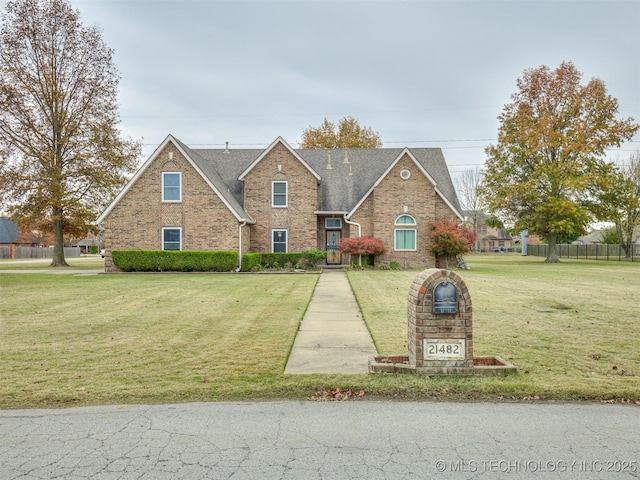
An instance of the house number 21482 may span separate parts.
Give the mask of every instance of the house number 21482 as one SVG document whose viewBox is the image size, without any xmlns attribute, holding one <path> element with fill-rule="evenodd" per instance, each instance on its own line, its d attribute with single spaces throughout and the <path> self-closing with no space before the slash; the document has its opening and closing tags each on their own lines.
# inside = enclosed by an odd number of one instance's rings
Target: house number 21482
<svg viewBox="0 0 640 480">
<path fill-rule="evenodd" d="M 425 340 L 425 352 L 427 358 L 432 358 L 459 359 L 464 358 L 464 340 L 447 340 L 433 341 Z"/>
<path fill-rule="evenodd" d="M 460 344 L 451 345 L 453 344 L 428 344 L 428 355 L 447 355 L 460 356 Z"/>
</svg>

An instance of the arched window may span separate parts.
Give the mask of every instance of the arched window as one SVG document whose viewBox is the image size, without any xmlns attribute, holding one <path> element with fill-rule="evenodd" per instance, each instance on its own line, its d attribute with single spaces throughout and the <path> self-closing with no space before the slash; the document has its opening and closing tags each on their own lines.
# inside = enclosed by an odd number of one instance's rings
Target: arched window
<svg viewBox="0 0 640 480">
<path fill-rule="evenodd" d="M 404 214 L 396 218 L 395 225 L 416 225 L 416 221 L 415 218 L 410 215 Z"/>
<path fill-rule="evenodd" d="M 394 250 L 403 251 L 415 251 L 417 248 L 416 242 L 417 232 L 416 228 L 405 228 L 409 226 L 416 226 L 416 219 L 410 215 L 404 214 L 396 218 L 395 225 L 402 228 L 396 228 L 394 231 Z"/>
</svg>

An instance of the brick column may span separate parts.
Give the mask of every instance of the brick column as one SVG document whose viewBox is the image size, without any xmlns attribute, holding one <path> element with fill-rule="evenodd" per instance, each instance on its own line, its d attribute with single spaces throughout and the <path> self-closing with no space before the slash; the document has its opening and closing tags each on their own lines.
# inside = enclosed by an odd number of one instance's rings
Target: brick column
<svg viewBox="0 0 640 480">
<path fill-rule="evenodd" d="M 473 374 L 472 304 L 468 290 L 463 280 L 456 273 L 442 269 L 426 269 L 414 278 L 408 296 L 408 340 L 409 364 L 414 367 L 418 373 L 429 374 Z M 455 300 L 449 304 L 449 310 L 455 310 L 455 313 L 437 313 L 434 307 L 434 292 L 439 284 L 451 283 L 455 288 Z M 441 288 L 448 286 L 443 284 Z"/>
</svg>

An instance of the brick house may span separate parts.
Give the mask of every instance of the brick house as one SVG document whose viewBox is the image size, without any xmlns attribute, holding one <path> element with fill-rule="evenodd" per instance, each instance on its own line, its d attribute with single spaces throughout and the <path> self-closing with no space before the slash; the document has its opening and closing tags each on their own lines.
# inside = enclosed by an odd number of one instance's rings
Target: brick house
<svg viewBox="0 0 640 480">
<path fill-rule="evenodd" d="M 404 267 L 435 267 L 436 259 L 430 250 L 431 237 L 428 222 L 445 218 L 462 220 L 458 200 L 441 150 L 437 148 L 321 149 L 293 149 L 280 136 L 267 149 L 192 149 L 169 134 L 96 221 L 105 227 L 105 271 L 118 271 L 111 261 L 111 251 L 125 249 L 231 250 L 241 253 L 254 252 L 299 252 L 312 249 L 327 250 L 327 264 L 350 264 L 349 255 L 341 255 L 336 246 L 342 237 L 374 236 L 382 240 L 388 252 L 375 258 L 376 264 L 388 264 L 394 260 Z"/>
</svg>

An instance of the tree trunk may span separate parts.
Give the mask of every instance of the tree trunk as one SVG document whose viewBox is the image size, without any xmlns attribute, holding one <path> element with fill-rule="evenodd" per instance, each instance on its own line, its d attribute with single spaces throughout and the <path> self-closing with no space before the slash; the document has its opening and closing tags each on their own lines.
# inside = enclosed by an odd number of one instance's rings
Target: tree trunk
<svg viewBox="0 0 640 480">
<path fill-rule="evenodd" d="M 52 261 L 50 265 L 52 267 L 66 267 L 70 266 L 66 263 L 64 252 L 64 242 L 63 229 L 62 212 L 54 212 L 54 241 L 53 256 Z"/>
<path fill-rule="evenodd" d="M 549 233 L 548 238 L 548 249 L 547 256 L 544 263 L 559 263 L 560 261 L 557 255 L 556 243 L 557 235 L 556 233 Z"/>
</svg>

